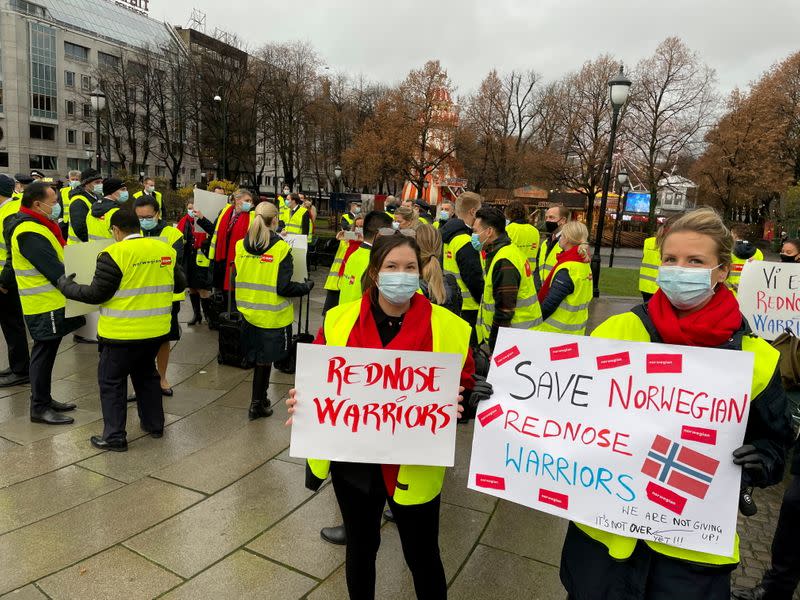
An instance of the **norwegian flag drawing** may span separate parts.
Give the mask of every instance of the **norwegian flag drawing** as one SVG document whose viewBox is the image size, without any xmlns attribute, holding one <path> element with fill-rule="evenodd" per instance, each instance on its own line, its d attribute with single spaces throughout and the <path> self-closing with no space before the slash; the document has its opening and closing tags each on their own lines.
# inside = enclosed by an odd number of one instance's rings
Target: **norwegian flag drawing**
<svg viewBox="0 0 800 600">
<path fill-rule="evenodd" d="M 719 465 L 719 461 L 657 434 L 641 470 L 645 474 L 661 482 L 703 500 Z"/>
</svg>

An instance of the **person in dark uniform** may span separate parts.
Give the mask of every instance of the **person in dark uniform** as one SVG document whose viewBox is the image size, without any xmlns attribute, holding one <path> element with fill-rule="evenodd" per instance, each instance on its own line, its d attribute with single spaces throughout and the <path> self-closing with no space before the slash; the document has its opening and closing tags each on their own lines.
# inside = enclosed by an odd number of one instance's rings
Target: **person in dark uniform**
<svg viewBox="0 0 800 600">
<path fill-rule="evenodd" d="M 126 426 L 127 408 L 127 377 L 130 376 L 135 391 L 142 428 L 156 438 L 163 436 L 164 416 L 159 374 L 156 368 L 156 355 L 169 333 L 173 294 L 185 290 L 186 281 L 181 270 L 176 268 L 177 256 L 173 248 L 157 238 L 143 238 L 139 219 L 131 208 L 125 207 L 113 214 L 110 221 L 114 243 L 98 255 L 95 275 L 90 286 L 73 282 L 74 275 L 59 277 L 58 288 L 69 298 L 90 304 L 101 305 L 98 332 L 100 358 L 98 373 L 104 428 L 102 436 L 92 436 L 90 441 L 95 448 L 120 452 L 127 450 Z"/>
<path fill-rule="evenodd" d="M 193 311 L 193 318 L 188 322 L 189 326 L 200 324 L 202 320 L 201 306 L 209 321 L 212 283 L 212 276 L 208 254 L 210 238 L 214 231 L 214 224 L 205 217 L 199 209 L 195 209 L 193 201 L 187 203 L 187 212 L 178 223 L 177 228 L 183 235 L 183 261 L 182 266 L 187 278 L 189 290 L 189 297 Z"/>
</svg>

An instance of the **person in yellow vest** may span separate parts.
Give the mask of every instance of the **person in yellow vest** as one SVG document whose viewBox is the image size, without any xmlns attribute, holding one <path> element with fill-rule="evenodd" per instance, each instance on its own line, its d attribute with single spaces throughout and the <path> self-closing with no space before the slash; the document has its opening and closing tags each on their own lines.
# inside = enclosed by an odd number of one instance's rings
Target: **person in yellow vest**
<svg viewBox="0 0 800 600">
<path fill-rule="evenodd" d="M 527 211 L 524 204 L 520 200 L 516 200 L 509 203 L 505 210 L 505 216 L 507 221 L 506 230 L 512 242 L 527 258 L 533 271 L 536 267 L 540 238 L 539 230 L 528 222 L 528 218 Z"/>
<path fill-rule="evenodd" d="M 545 228 L 548 235 L 540 243 L 534 278 L 537 289 L 541 287 L 542 283 L 544 282 L 557 261 L 557 257 L 561 250 L 557 242 L 560 235 L 561 228 L 568 222 L 570 213 L 568 208 L 562 205 L 553 205 L 545 211 Z"/>
<path fill-rule="evenodd" d="M 164 213 L 162 201 L 162 193 L 155 190 L 155 180 L 151 177 L 145 177 L 143 181 L 143 190 L 135 192 L 133 196 L 134 201 L 144 195 L 152 196 L 157 202 L 159 213 L 163 215 Z"/>
<path fill-rule="evenodd" d="M 433 222 L 433 227 L 438 230 L 447 223 L 448 219 L 454 215 L 454 204 L 450 201 L 447 200 L 442 202 L 439 210 L 438 217 L 434 223 Z"/>
<path fill-rule="evenodd" d="M 779 370 L 780 354 L 765 341 L 754 336 L 740 312 L 736 299 L 725 285 L 731 262 L 732 236 L 717 213 L 709 208 L 699 208 L 677 219 L 667 233 L 661 246 L 661 264 L 658 277 L 659 289 L 649 301 L 626 313 L 609 318 L 592 333 L 593 337 L 631 341 L 651 342 L 752 352 L 755 362 L 748 419 L 743 445 L 732 452 L 731 462 L 742 467 L 742 485 L 763 487 L 781 482 L 784 467 L 786 444 L 792 437 Z M 602 531 L 585 525 L 570 523 L 562 551 L 561 579 L 570 597 L 585 599 L 620 598 L 642 600 L 674 598 L 684 600 L 729 600 L 731 573 L 739 562 L 738 536 L 731 556 L 715 555 Z M 708 372 L 708 378 L 722 377 L 724 373 Z"/>
<path fill-rule="evenodd" d="M 289 215 L 289 219 L 284 230 L 286 233 L 296 235 L 305 235 L 309 236 L 312 234 L 310 213 L 303 205 L 302 200 L 299 193 L 291 193 L 288 199 Z"/>
<path fill-rule="evenodd" d="M 384 203 L 384 210 L 387 215 L 392 219 L 394 219 L 394 214 L 396 210 L 401 204 L 399 200 L 393 195 L 390 195 L 385 198 Z"/>
<path fill-rule="evenodd" d="M 4 289 L 10 289 L 9 278 L 15 278 L 28 331 L 34 340 L 29 371 L 31 383 L 30 418 L 31 422 L 58 425 L 73 423 L 74 419 L 62 413 L 76 409 L 76 404 L 58 402 L 52 398 L 52 371 L 62 338 L 85 324 L 84 317 L 67 318 L 65 314 L 66 298 L 57 288 L 58 279 L 64 274 L 63 247 L 66 243 L 57 224 L 60 211 L 56 193 L 48 183 L 37 182 L 26 186 L 19 212 L 6 219 L 7 256 L 0 283 Z"/>
<path fill-rule="evenodd" d="M 733 228 L 734 244 L 732 254 L 732 260 L 730 272 L 726 283 L 733 292 L 737 294 L 743 268 L 746 263 L 754 261 L 763 261 L 764 257 L 762 251 L 749 241 L 744 238 L 745 232 L 741 229 Z"/>
<path fill-rule="evenodd" d="M 70 193 L 80 185 L 80 176 L 81 172 L 76 170 L 72 170 L 68 172 L 68 179 L 64 186 L 60 189 L 60 202 L 62 206 L 62 220 L 61 224 L 62 230 L 62 235 L 66 238 L 68 237 L 69 221 Z"/>
<path fill-rule="evenodd" d="M 421 199 L 416 199 L 413 203 L 413 208 L 415 215 L 421 224 L 431 224 L 433 218 L 431 215 L 431 206 Z"/>
<path fill-rule="evenodd" d="M 537 330 L 578 335 L 584 335 L 589 315 L 589 306 L 593 292 L 588 239 L 588 230 L 584 224 L 578 221 L 569 221 L 563 228 L 558 242 L 562 249 L 555 266 L 537 293 L 541 306 L 543 323 Z"/>
<path fill-rule="evenodd" d="M 140 223 L 141 233 L 144 238 L 157 238 L 169 245 L 175 251 L 177 261 L 174 269 L 181 272 L 185 279 L 183 270 L 184 236 L 177 228 L 167 225 L 161 218 L 157 202 L 154 197 L 147 195 L 142 195 L 133 204 L 135 213 Z M 167 373 L 170 354 L 170 343 L 179 341 L 181 337 L 181 329 L 178 320 L 181 304 L 185 297 L 185 289 L 173 294 L 170 328 L 167 338 L 161 344 L 156 359 L 156 363 L 160 378 L 161 391 L 164 396 L 170 397 L 175 394 L 168 380 Z"/>
<path fill-rule="evenodd" d="M 301 205 L 304 208 L 308 211 L 309 223 L 308 244 L 311 245 L 314 240 L 314 232 L 317 215 L 317 211 L 312 201 L 306 198 L 305 194 L 299 193 Z"/>
<path fill-rule="evenodd" d="M 87 223 L 87 219 L 91 212 L 92 206 L 103 197 L 103 178 L 99 172 L 91 168 L 80 172 L 80 185 L 71 191 L 69 195 L 69 211 L 68 244 L 75 244 L 89 241 Z"/>
<path fill-rule="evenodd" d="M 438 544 L 441 492 L 445 471 L 444 467 L 342 463 L 310 458 L 307 468 L 307 487 L 316 490 L 330 474 L 347 535 L 346 578 L 350 598 L 374 598 L 376 579 L 375 561 L 380 541 L 381 513 L 387 500 L 403 541 L 403 553 L 412 575 L 417 598 L 446 598 L 447 585 Z M 419 249 L 413 237 L 397 234 L 378 236 L 373 247 L 366 276 L 366 289 L 361 299 L 341 305 L 328 312 L 315 343 L 332 346 L 454 353 L 462 357 L 461 389 L 475 389 L 474 365 L 469 347 L 470 330 L 468 324 L 442 307 L 431 304 L 418 290 L 421 265 Z M 292 389 L 286 402 L 291 415 L 313 409 L 311 398 L 301 397 Z M 461 413 L 460 396 L 456 399 Z"/>
<path fill-rule="evenodd" d="M 236 242 L 244 238 L 247 232 L 250 221 L 250 212 L 254 206 L 252 194 L 248 189 L 239 188 L 232 195 L 231 203 L 226 205 L 220 212 L 214 224 L 214 231 L 209 249 L 209 258 L 212 264 L 212 280 L 214 289 L 220 291 L 222 296 L 222 307 L 227 304 L 228 295 L 230 291 L 231 267 L 233 263 Z"/>
<path fill-rule="evenodd" d="M 0 388 L 9 387 L 29 383 L 29 365 L 30 361 L 25 324 L 18 287 L 10 269 L 8 280 L 0 286 L 0 325 L 7 347 L 9 368 L 0 371 Z M 1 174 L 0 182 L 0 270 L 6 265 L 10 238 L 5 237 L 6 222 L 13 222 L 12 217 L 18 213 L 21 206 L 21 200 L 12 199 L 15 187 L 15 180 L 7 175 Z"/>
<path fill-rule="evenodd" d="M 344 231 L 348 231 L 352 230 L 356 218 L 361 212 L 361 203 L 355 201 L 350 203 L 350 210 L 342 215 L 340 222 L 340 229 Z"/>
<path fill-rule="evenodd" d="M 194 203 L 191 198 L 187 204 L 186 213 L 177 224 L 177 228 L 184 237 L 184 258 L 182 267 L 187 279 L 189 291 L 189 297 L 193 311 L 193 318 L 188 322 L 189 326 L 200 324 L 202 320 L 202 312 L 205 312 L 207 321 L 211 319 L 211 298 L 212 278 L 208 248 L 214 229 L 213 223 L 206 218 L 200 210 L 194 208 Z"/>
<path fill-rule="evenodd" d="M 26 173 L 18 173 L 13 177 L 16 181 L 15 191 L 12 196 L 14 199 L 21 200 L 25 189 L 29 185 L 34 182 L 34 178 Z"/>
<path fill-rule="evenodd" d="M 290 189 L 288 186 L 284 186 L 282 195 L 278 195 L 277 199 L 277 203 L 279 218 L 279 222 L 278 231 L 282 231 L 285 227 L 291 215 L 288 203 L 288 197 L 290 193 Z"/>
<path fill-rule="evenodd" d="M 483 208 L 477 211 L 471 242 L 476 250 L 485 252 L 485 276 L 476 329 L 479 344 L 487 343 L 493 353 L 500 326 L 531 330 L 537 329 L 542 324 L 542 314 L 533 280 L 531 267 L 526 258 L 518 248 L 512 244 L 505 230 L 505 216 L 496 208 Z"/>
<path fill-rule="evenodd" d="M 357 249 L 349 256 L 344 259 L 341 276 L 338 281 L 339 289 L 339 305 L 355 301 L 362 297 L 363 293 L 362 283 L 364 273 L 366 272 L 372 247 L 380 230 L 385 230 L 391 227 L 392 222 L 385 212 L 372 211 L 364 218 L 363 240 Z"/>
<path fill-rule="evenodd" d="M 108 178 L 102 183 L 103 198 L 92 205 L 91 210 L 86 219 L 86 223 L 89 240 L 109 239 L 112 237 L 110 225 L 110 218 L 129 198 L 129 194 L 123 180 L 116 178 Z"/>
<path fill-rule="evenodd" d="M 169 333 L 173 294 L 186 288 L 186 279 L 177 267 L 176 251 L 158 238 L 143 238 L 140 221 L 129 206 L 112 214 L 110 221 L 114 243 L 97 256 L 95 275 L 90 285 L 75 284 L 72 275 L 59 278 L 59 287 L 68 298 L 100 306 L 98 333 L 100 353 L 98 376 L 104 425 L 102 436 L 90 437 L 91 444 L 98 449 L 122 452 L 127 450 L 126 422 L 127 410 L 127 379 L 129 375 L 135 392 L 141 428 L 155 438 L 162 438 L 164 427 L 163 403 L 159 383 L 160 378 L 155 365 L 156 354 Z"/>
<path fill-rule="evenodd" d="M 286 357 L 291 339 L 291 327 L 294 317 L 294 305 L 288 298 L 305 296 L 312 290 L 314 282 L 309 280 L 302 282 L 292 282 L 293 266 L 291 248 L 276 232 L 278 225 L 278 215 L 276 207 L 271 202 L 262 202 L 255 208 L 246 237 L 237 242 L 235 250 L 235 303 L 245 320 L 242 334 L 245 356 L 254 365 L 251 402 L 248 414 L 250 420 L 270 416 L 273 412 L 268 395 L 268 389 L 272 363 Z"/>
<path fill-rule="evenodd" d="M 483 197 L 473 192 L 465 192 L 458 197 L 455 206 L 455 216 L 451 218 L 440 228 L 443 244 L 443 268 L 445 273 L 454 276 L 460 288 L 462 297 L 462 306 L 461 317 L 469 323 L 473 330 L 471 344 L 475 345 L 477 341 L 475 326 L 477 321 L 479 305 L 484 287 L 484 277 L 480 254 L 471 244 L 472 229 L 477 211 L 481 209 Z"/>
<path fill-rule="evenodd" d="M 647 302 L 655 293 L 658 289 L 657 279 L 658 271 L 660 264 L 660 253 L 657 236 L 652 236 L 644 239 L 643 250 L 643 257 L 639 272 L 639 282 L 638 287 L 644 301 Z"/>
<path fill-rule="evenodd" d="M 397 228 L 401 230 L 406 229 L 415 230 L 421 223 L 413 209 L 406 206 L 401 206 L 395 210 L 394 219 L 397 224 Z"/>
<path fill-rule="evenodd" d="M 364 219 L 361 215 L 360 202 L 352 202 L 350 212 L 343 214 L 340 223 L 341 228 L 335 237 L 339 242 L 324 285 L 326 292 L 326 297 L 322 312 L 323 316 L 332 308 L 339 303 L 339 280 L 344 260 L 350 250 L 359 242 L 363 240 L 363 225 Z M 351 232 L 351 236 L 356 236 L 345 240 L 345 232 Z"/>
</svg>

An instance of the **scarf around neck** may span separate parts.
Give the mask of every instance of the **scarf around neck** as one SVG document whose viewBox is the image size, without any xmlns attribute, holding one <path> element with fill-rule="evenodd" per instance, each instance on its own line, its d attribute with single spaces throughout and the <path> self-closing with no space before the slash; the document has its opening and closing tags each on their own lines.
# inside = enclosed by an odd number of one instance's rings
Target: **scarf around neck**
<svg viewBox="0 0 800 600">
<path fill-rule="evenodd" d="M 539 301 L 542 302 L 546 299 L 554 276 L 558 267 L 562 264 L 568 262 L 577 262 L 584 263 L 589 261 L 587 259 L 580 255 L 578 245 L 568 250 L 563 251 L 557 255 L 557 260 L 553 269 L 551 269 L 542 287 L 537 294 Z"/>
<path fill-rule="evenodd" d="M 50 230 L 56 238 L 60 245 L 64 247 L 66 244 L 58 224 L 42 214 L 25 207 L 20 207 L 19 212 L 35 218 L 39 222 Z"/>
</svg>

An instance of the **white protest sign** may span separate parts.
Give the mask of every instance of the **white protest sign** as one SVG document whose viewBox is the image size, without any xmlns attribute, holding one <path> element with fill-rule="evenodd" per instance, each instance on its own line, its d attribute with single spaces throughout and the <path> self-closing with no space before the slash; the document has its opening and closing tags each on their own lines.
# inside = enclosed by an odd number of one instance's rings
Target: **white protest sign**
<svg viewBox="0 0 800 600">
<path fill-rule="evenodd" d="M 627 536 L 725 556 L 732 556 L 736 527 L 741 469 L 732 463 L 732 451 L 741 446 L 748 417 L 754 357 L 748 352 L 621 341 L 501 328 L 488 379 L 494 387 L 494 397 L 478 406 L 469 475 L 470 488 L 603 530 Z"/>
<path fill-rule="evenodd" d="M 354 348 L 306 344 L 298 344 L 296 384 L 298 402 L 291 433 L 290 456 L 364 463 L 453 466 L 454 460 L 458 394 L 462 357 L 455 354 Z"/>
<path fill-rule="evenodd" d="M 741 311 L 752 329 L 758 336 L 768 340 L 774 340 L 789 327 L 796 335 L 800 335 L 800 264 L 753 261 L 744 264 L 738 290 L 738 298 Z"/>
<path fill-rule="evenodd" d="M 303 282 L 308 278 L 307 261 L 308 240 L 306 235 L 298 234 L 285 234 L 284 239 L 292 247 L 293 269 L 293 273 L 291 281 L 298 282 Z"/>
<path fill-rule="evenodd" d="M 195 210 L 200 210 L 206 218 L 213 222 L 222 209 L 226 206 L 228 199 L 227 195 L 218 194 L 204 190 L 198 189 L 193 190 L 193 206 Z M 196 226 L 197 231 L 205 231 Z"/>
<path fill-rule="evenodd" d="M 91 284 L 95 273 L 97 257 L 100 252 L 114 243 L 114 239 L 93 240 L 86 243 L 75 244 L 64 247 L 64 265 L 66 274 L 76 273 L 75 282 L 82 284 Z M 82 316 L 98 310 L 98 306 L 86 304 L 72 300 L 67 299 L 65 310 L 66 317 Z"/>
</svg>

